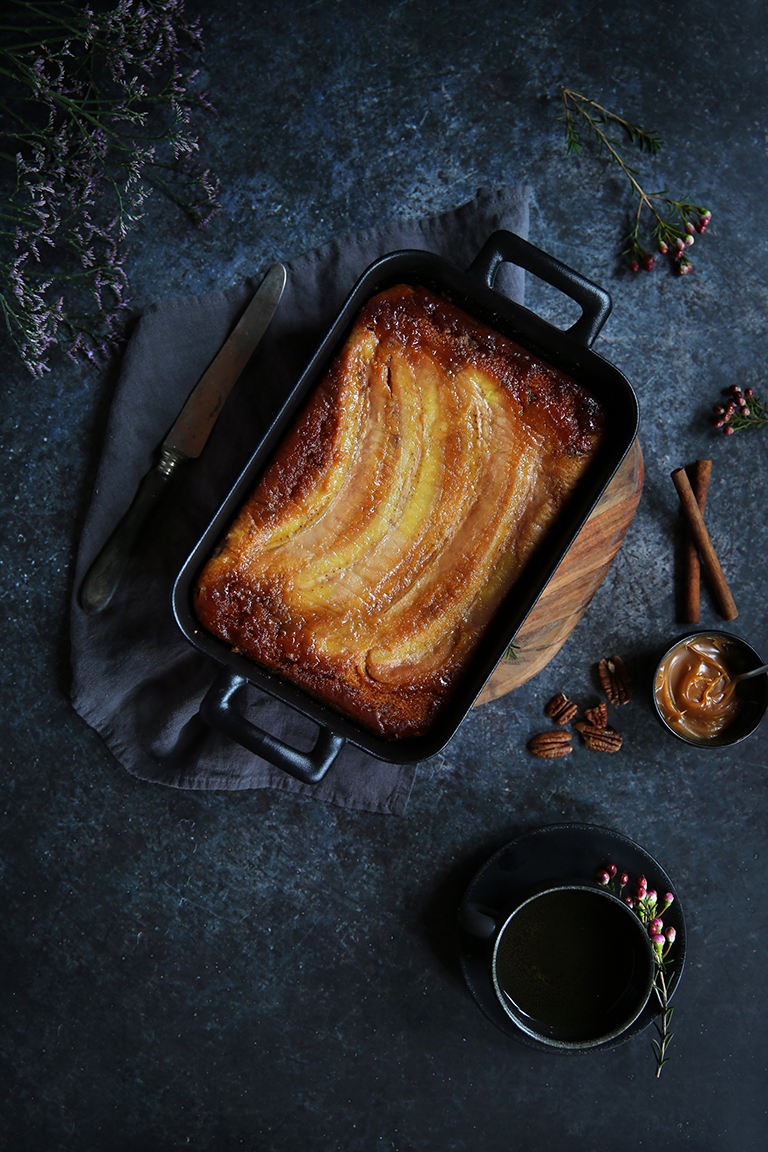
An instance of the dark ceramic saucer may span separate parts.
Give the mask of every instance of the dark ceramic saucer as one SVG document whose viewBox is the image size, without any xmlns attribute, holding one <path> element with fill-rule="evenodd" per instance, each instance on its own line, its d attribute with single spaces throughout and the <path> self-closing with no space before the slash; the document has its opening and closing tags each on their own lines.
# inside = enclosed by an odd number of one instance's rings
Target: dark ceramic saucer
<svg viewBox="0 0 768 1152">
<path fill-rule="evenodd" d="M 631 885 L 640 874 L 647 879 L 649 889 L 654 889 L 661 895 L 670 891 L 676 899 L 663 915 L 665 927 L 673 926 L 677 936 L 669 955 L 668 965 L 671 970 L 670 996 L 674 993 L 682 973 L 686 950 L 686 934 L 683 910 L 674 885 L 659 864 L 638 845 L 623 835 L 604 828 L 579 824 L 563 824 L 530 831 L 498 850 L 483 866 L 471 882 L 463 901 L 499 910 L 547 884 L 578 880 L 593 881 L 598 870 L 612 863 L 629 874 Z M 503 1010 L 493 989 L 490 960 L 492 942 L 480 940 L 459 925 L 458 947 L 461 969 L 470 992 L 483 1013 L 507 1035 L 530 1047 L 544 1051 L 560 1051 L 524 1033 Z M 617 1046 L 646 1028 L 658 1014 L 658 1003 L 653 995 L 648 1005 L 627 1031 L 589 1051 L 606 1050 Z"/>
</svg>

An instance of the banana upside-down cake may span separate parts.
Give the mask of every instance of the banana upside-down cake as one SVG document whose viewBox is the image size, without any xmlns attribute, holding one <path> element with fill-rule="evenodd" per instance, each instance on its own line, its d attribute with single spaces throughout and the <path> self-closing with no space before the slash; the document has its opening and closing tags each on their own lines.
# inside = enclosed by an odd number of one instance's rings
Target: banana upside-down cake
<svg viewBox="0 0 768 1152">
<path fill-rule="evenodd" d="M 424 734 L 452 695 L 455 684 L 499 606 L 560 511 L 597 450 L 603 434 L 604 410 L 579 383 L 425 288 L 400 285 L 375 296 L 363 307 L 345 344 L 202 573 L 195 591 L 196 614 L 203 625 L 233 648 L 379 734 L 392 738 Z"/>
</svg>

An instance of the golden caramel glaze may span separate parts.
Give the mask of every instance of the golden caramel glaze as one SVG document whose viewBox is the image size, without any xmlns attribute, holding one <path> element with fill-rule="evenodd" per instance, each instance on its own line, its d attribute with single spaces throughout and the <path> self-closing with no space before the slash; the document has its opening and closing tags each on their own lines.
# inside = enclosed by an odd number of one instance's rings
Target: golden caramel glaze
<svg viewBox="0 0 768 1152">
<path fill-rule="evenodd" d="M 391 738 L 424 734 L 444 705 L 493 615 L 554 520 L 597 449 L 603 433 L 603 410 L 589 393 L 569 377 L 423 287 L 400 285 L 373 298 L 362 310 L 345 345 L 228 532 L 216 556 L 206 564 L 196 589 L 195 608 L 202 625 L 236 649 L 380 734 Z"/>
<path fill-rule="evenodd" d="M 734 678 L 734 646 L 726 637 L 697 636 L 682 642 L 672 650 L 658 670 L 654 687 L 657 705 L 670 726 L 683 736 L 704 742 L 719 735 L 735 721 L 742 707 L 742 700 L 736 693 L 737 684 Z"/>
</svg>

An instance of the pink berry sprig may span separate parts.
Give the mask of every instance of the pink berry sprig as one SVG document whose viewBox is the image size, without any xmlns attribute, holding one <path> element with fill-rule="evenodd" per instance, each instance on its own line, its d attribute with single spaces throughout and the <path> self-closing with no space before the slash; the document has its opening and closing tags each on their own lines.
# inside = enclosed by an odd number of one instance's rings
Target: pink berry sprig
<svg viewBox="0 0 768 1152">
<path fill-rule="evenodd" d="M 625 872 L 619 873 L 615 865 L 611 864 L 595 873 L 597 882 L 618 896 L 636 913 L 646 928 L 652 944 L 655 966 L 653 988 L 661 1010 L 659 1018 L 654 1024 L 658 1037 L 652 1040 L 658 1078 L 668 1058 L 666 1054 L 673 1035 L 669 1029 L 674 1009 L 669 1006 L 669 983 L 672 973 L 667 971 L 667 956 L 676 939 L 676 932 L 673 926 L 664 927 L 663 916 L 674 901 L 674 895 L 668 891 L 661 899 L 655 890 L 649 889 L 646 878 L 640 875 L 635 882 L 634 889 L 622 897 L 623 890 L 630 885 L 630 876 Z"/>
<path fill-rule="evenodd" d="M 626 161 L 616 141 L 607 134 L 610 129 L 619 129 L 639 151 L 657 155 L 665 145 L 658 135 L 643 128 L 608 110 L 598 103 L 571 89 L 560 87 L 568 153 L 580 153 L 582 148 L 581 132 L 586 132 L 586 138 L 595 140 L 600 154 L 606 152 L 629 180 L 633 196 L 637 196 L 638 202 L 633 224 L 626 238 L 623 253 L 632 272 L 653 271 L 659 256 L 668 257 L 674 269 L 681 275 L 689 274 L 693 267 L 689 253 L 697 234 L 702 235 L 708 230 L 713 215 L 710 210 L 686 198 L 676 199 L 666 191 L 649 192 L 642 186 L 639 172 Z"/>
<path fill-rule="evenodd" d="M 714 406 L 714 427 L 729 436 L 740 430 L 768 425 L 768 411 L 764 404 L 751 387 L 743 389 L 738 385 L 733 385 L 724 390 L 724 400 Z"/>
<path fill-rule="evenodd" d="M 625 253 L 629 258 L 631 271 L 636 272 L 641 270 L 652 271 L 656 262 L 655 257 L 644 248 L 644 242 L 641 237 L 641 212 L 643 207 L 649 207 L 655 219 L 652 232 L 658 254 L 662 256 L 669 256 L 681 276 L 692 272 L 693 265 L 688 253 L 694 242 L 695 234 L 706 234 L 712 217 L 711 212 L 686 201 L 675 201 L 661 194 L 653 193 L 640 203 L 633 228 L 628 237 L 628 247 Z M 655 199 L 664 204 L 670 213 L 679 215 L 681 221 L 663 219 L 661 213 L 649 202 Z"/>
</svg>

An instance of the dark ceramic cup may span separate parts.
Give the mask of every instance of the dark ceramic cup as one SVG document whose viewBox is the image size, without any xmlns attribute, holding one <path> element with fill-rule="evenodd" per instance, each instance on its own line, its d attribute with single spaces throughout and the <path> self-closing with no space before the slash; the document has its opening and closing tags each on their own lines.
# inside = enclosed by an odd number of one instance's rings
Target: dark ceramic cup
<svg viewBox="0 0 768 1152">
<path fill-rule="evenodd" d="M 646 929 L 632 909 L 606 889 L 582 883 L 549 886 L 499 914 L 467 902 L 461 909 L 461 924 L 474 935 L 489 941 L 488 966 L 495 993 L 504 1011 L 524 1033 L 549 1046 L 563 1050 L 589 1049 L 613 1040 L 629 1029 L 644 1009 L 651 995 L 655 970 L 654 950 Z"/>
</svg>

